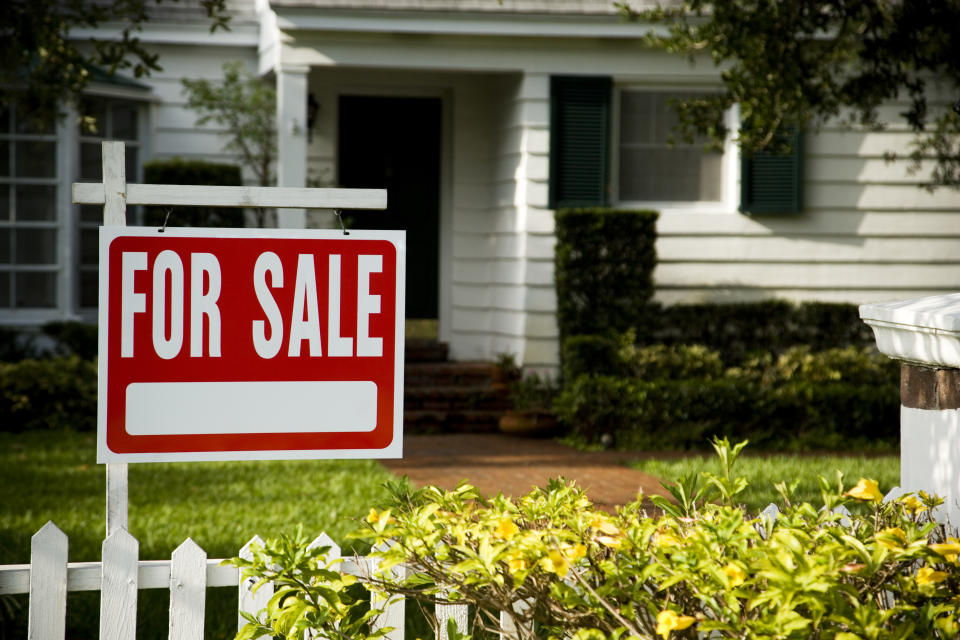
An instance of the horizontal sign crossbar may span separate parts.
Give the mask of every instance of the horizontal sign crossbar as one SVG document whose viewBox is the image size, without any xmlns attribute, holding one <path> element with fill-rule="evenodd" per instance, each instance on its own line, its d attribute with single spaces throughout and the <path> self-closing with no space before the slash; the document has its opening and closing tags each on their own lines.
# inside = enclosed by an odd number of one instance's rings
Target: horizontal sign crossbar
<svg viewBox="0 0 960 640">
<path fill-rule="evenodd" d="M 383 210 L 387 205 L 387 191 L 382 189 L 292 188 L 232 186 L 170 185 L 138 184 L 126 184 L 126 205 L 250 207 Z M 73 183 L 73 203 L 79 204 L 103 205 L 105 201 L 105 192 L 103 183 Z"/>
</svg>

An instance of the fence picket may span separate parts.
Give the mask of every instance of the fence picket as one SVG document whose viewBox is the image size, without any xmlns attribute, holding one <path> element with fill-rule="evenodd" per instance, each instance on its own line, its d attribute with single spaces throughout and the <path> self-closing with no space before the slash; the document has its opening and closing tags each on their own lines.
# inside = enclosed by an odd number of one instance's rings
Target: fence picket
<svg viewBox="0 0 960 640">
<path fill-rule="evenodd" d="M 500 628 L 501 628 L 500 635 L 501 640 L 519 640 L 520 636 L 514 615 L 508 611 L 501 611 L 499 616 Z M 512 608 L 514 613 L 522 614 L 530 608 L 529 602 L 525 600 L 515 601 Z"/>
<path fill-rule="evenodd" d="M 139 543 L 127 530 L 120 528 L 103 542 L 102 553 L 101 603 L 100 612 L 100 640 L 135 640 L 136 622 L 136 611 L 138 592 L 138 561 Z"/>
<path fill-rule="evenodd" d="M 170 584 L 169 640 L 202 640 L 204 633 L 207 553 L 188 537 L 171 555 Z"/>
<path fill-rule="evenodd" d="M 449 640 L 447 628 L 449 620 L 454 620 L 457 628 L 461 634 L 466 634 L 468 627 L 468 605 L 443 605 L 437 604 L 435 612 L 438 627 L 436 635 L 437 640 Z"/>
<path fill-rule="evenodd" d="M 390 598 L 384 607 L 382 598 L 378 594 L 371 592 L 371 607 L 378 607 L 383 606 L 383 612 L 373 621 L 372 626 L 375 631 L 388 627 L 393 628 L 385 636 L 386 640 L 404 640 L 405 632 L 404 628 L 405 622 L 405 599 L 402 595 Z M 378 558 L 368 557 L 369 565 L 369 575 L 374 575 L 379 569 L 380 562 Z M 406 568 L 402 566 L 395 566 L 390 570 L 396 578 L 401 579 L 406 578 Z M 385 551 L 389 546 L 385 543 L 374 547 L 374 551 Z"/>
<path fill-rule="evenodd" d="M 28 640 L 63 640 L 65 634 L 68 546 L 68 538 L 52 521 L 48 521 L 31 539 L 31 560 L 29 593 Z"/>
<path fill-rule="evenodd" d="M 242 628 L 248 621 L 240 613 L 246 612 L 255 615 L 266 606 L 273 594 L 274 590 L 272 584 L 264 584 L 254 593 L 252 589 L 257 580 L 250 578 L 242 579 L 242 573 L 239 580 L 238 609 L 238 629 Z M 265 541 L 258 535 L 256 535 L 242 547 L 238 555 L 241 559 L 252 560 L 253 556 L 251 549 L 252 544 L 263 545 Z"/>
</svg>

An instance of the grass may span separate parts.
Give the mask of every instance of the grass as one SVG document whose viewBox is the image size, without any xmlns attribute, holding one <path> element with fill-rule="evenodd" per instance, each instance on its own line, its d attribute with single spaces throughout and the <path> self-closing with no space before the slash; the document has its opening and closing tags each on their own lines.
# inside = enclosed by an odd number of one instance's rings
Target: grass
<svg viewBox="0 0 960 640">
<path fill-rule="evenodd" d="M 822 476 L 835 483 L 837 470 L 843 473 L 844 488 L 852 487 L 862 476 L 877 480 L 884 492 L 899 484 L 900 467 L 898 455 L 859 456 L 819 455 L 781 455 L 755 456 L 743 455 L 737 461 L 733 469 L 734 475 L 746 477 L 749 483 L 747 489 L 737 497 L 751 513 L 757 513 L 772 502 L 782 505 L 782 500 L 774 485 L 779 482 L 797 483 L 793 499 L 793 503 L 808 502 L 817 505 L 822 504 L 818 477 Z M 722 473 L 719 461 L 714 457 L 695 456 L 668 460 L 654 459 L 634 462 L 629 466 L 666 480 L 675 480 L 696 472 Z"/>
<path fill-rule="evenodd" d="M 385 499 L 384 482 L 393 477 L 374 461 L 278 461 L 136 464 L 129 467 L 129 529 L 140 542 L 140 559 L 165 559 L 189 536 L 213 558 L 236 556 L 240 547 L 255 534 L 270 538 L 293 530 L 302 523 L 307 534 L 327 533 L 350 552 L 343 538 L 371 506 Z M 105 467 L 96 464 L 94 434 L 59 432 L 0 433 L 0 484 L 4 489 L 0 505 L 0 564 L 29 563 L 30 537 L 50 519 L 69 536 L 69 561 L 99 561 L 105 524 Z M 207 638 L 230 638 L 236 630 L 236 589 L 210 589 L 207 608 Z M 68 604 L 68 637 L 96 637 L 99 593 L 70 593 Z M 138 638 L 166 638 L 166 594 L 161 590 L 140 592 Z M 22 606 L 15 620 L 5 619 L 0 602 L 0 638 L 25 637 L 27 616 Z"/>
</svg>

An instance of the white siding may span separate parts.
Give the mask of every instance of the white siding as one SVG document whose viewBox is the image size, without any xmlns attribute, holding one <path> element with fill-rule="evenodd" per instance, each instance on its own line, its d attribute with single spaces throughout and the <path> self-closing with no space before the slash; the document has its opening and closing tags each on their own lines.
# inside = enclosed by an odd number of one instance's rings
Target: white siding
<svg viewBox="0 0 960 640">
<path fill-rule="evenodd" d="M 895 125 L 882 132 L 851 131 L 836 124 L 806 136 L 804 212 L 793 216 L 746 216 L 736 212 L 715 215 L 678 213 L 662 216 L 658 225 L 659 266 L 654 274 L 661 302 L 733 301 L 774 297 L 795 300 L 824 300 L 860 303 L 960 291 L 960 197 L 955 190 L 941 189 L 932 192 L 920 187 L 929 165 L 916 174 L 908 173 L 906 161 L 887 162 L 883 154 L 894 151 L 902 158 L 908 152 L 912 135 Z M 905 105 L 892 105 L 881 110 L 883 116 L 894 117 Z"/>
<path fill-rule="evenodd" d="M 152 129 L 150 154 L 146 159 L 163 159 L 175 157 L 242 164 L 240 157 L 223 149 L 228 140 L 224 131 L 212 124 L 201 126 L 196 125 L 197 113 L 187 108 L 181 78 L 222 80 L 222 64 L 238 60 L 253 74 L 257 68 L 256 48 L 250 47 L 152 44 L 150 49 L 159 54 L 162 70 L 153 74 L 143 82 L 150 85 L 159 100 L 152 105 L 151 123 Z M 244 167 L 244 180 L 253 184 L 254 176 Z"/>
</svg>

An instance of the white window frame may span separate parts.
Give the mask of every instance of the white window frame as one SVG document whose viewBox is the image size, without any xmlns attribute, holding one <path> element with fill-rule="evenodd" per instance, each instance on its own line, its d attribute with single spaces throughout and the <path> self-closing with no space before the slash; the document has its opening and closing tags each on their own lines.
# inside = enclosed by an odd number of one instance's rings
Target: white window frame
<svg viewBox="0 0 960 640">
<path fill-rule="evenodd" d="M 53 135 L 56 143 L 55 178 L 49 179 L 54 181 L 56 188 L 55 219 L 48 224 L 58 230 L 56 252 L 56 290 L 55 307 L 43 308 L 0 307 L 0 325 L 34 327 L 53 321 L 97 321 L 97 308 L 81 308 L 79 296 L 80 264 L 80 230 L 79 207 L 72 203 L 72 183 L 80 179 L 80 136 L 78 130 L 78 114 L 73 105 L 65 106 L 66 115 L 57 122 Z M 142 182 L 143 164 L 151 157 L 152 103 L 159 101 L 156 95 L 147 91 L 103 84 L 93 84 L 83 95 L 92 97 L 124 100 L 139 103 L 138 120 L 138 176 L 126 176 L 129 182 Z M 10 269 L 3 269 L 4 274 Z"/>
<path fill-rule="evenodd" d="M 621 104 L 622 93 L 626 91 L 687 93 L 717 91 L 717 87 L 701 84 L 679 85 L 636 83 L 615 83 L 611 108 L 612 115 L 610 139 L 611 201 L 617 208 L 651 209 L 659 211 L 663 215 L 682 213 L 737 213 L 739 204 L 740 164 L 739 150 L 734 140 L 740 121 L 738 105 L 728 110 L 724 115 L 724 123 L 727 128 L 727 136 L 723 145 L 721 165 L 721 199 L 716 201 L 641 201 L 620 199 L 620 146 Z"/>
</svg>

